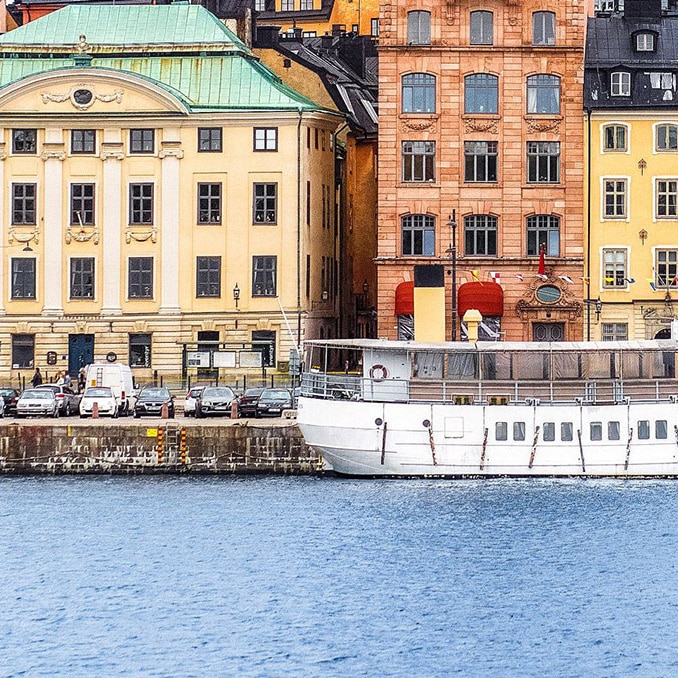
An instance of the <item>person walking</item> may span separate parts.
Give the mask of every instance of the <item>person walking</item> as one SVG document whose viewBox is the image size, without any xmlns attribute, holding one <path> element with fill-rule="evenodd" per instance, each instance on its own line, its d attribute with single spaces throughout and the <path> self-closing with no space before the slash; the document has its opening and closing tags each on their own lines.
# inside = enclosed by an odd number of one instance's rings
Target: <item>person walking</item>
<svg viewBox="0 0 678 678">
<path fill-rule="evenodd" d="M 36 387 L 42 384 L 43 382 L 42 376 L 38 367 L 37 369 L 37 366 L 34 374 L 30 382 L 33 387 Z"/>
</svg>

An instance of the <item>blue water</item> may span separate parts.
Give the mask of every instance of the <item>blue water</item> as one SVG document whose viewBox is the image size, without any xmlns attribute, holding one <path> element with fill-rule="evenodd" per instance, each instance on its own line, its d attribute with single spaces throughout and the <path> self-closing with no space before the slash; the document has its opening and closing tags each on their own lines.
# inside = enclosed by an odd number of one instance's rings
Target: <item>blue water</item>
<svg viewBox="0 0 678 678">
<path fill-rule="evenodd" d="M 487 481 L 353 481 L 311 478 L 58 478 L 0 478 L 0 676 L 9 676 L 439 676 L 678 676 L 678 482 L 525 480 Z"/>
</svg>

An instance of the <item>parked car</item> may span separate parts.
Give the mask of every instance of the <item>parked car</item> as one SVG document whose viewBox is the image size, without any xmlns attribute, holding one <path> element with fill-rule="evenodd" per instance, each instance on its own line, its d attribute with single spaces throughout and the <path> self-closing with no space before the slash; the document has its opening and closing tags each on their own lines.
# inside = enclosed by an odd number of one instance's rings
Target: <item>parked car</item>
<svg viewBox="0 0 678 678">
<path fill-rule="evenodd" d="M 93 415 L 95 402 L 96 403 L 99 416 L 110 416 L 116 419 L 119 414 L 117 401 L 114 393 L 111 387 L 88 387 L 85 391 L 80 401 L 79 408 L 80 417 L 83 418 Z"/>
<path fill-rule="evenodd" d="M 196 403 L 198 398 L 202 392 L 206 385 L 198 385 L 190 388 L 185 398 L 184 405 L 184 416 L 195 416 L 196 412 Z"/>
<path fill-rule="evenodd" d="M 54 393 L 59 403 L 60 415 L 65 416 L 69 416 L 78 412 L 81 396 L 74 391 L 70 386 L 54 384 L 44 384 L 34 387 L 38 389 L 52 390 Z"/>
<path fill-rule="evenodd" d="M 238 400 L 238 412 L 240 417 L 256 416 L 256 405 L 259 398 L 264 389 L 263 387 L 261 388 L 247 388 Z"/>
<path fill-rule="evenodd" d="M 4 406 L 1 411 L 0 416 L 4 416 L 9 414 L 16 413 L 16 407 L 20 392 L 18 389 L 10 388 L 0 388 L 0 395 L 4 402 Z"/>
<path fill-rule="evenodd" d="M 142 416 L 162 416 L 163 405 L 167 405 L 168 417 L 173 419 L 175 415 L 174 399 L 169 390 L 165 387 L 156 387 L 148 386 L 142 388 L 137 397 L 134 407 L 134 417 L 138 418 Z"/>
<path fill-rule="evenodd" d="M 278 417 L 282 415 L 282 411 L 286 409 L 292 409 L 292 394 L 288 389 L 276 388 L 265 388 L 262 392 L 258 399 L 256 407 L 256 417 L 271 416 Z"/>
<path fill-rule="evenodd" d="M 230 387 L 205 387 L 197 400 L 195 415 L 198 418 L 215 415 L 230 416 L 231 412 L 232 403 L 238 399 L 235 393 Z"/>
<path fill-rule="evenodd" d="M 17 409 L 16 416 L 19 418 L 29 416 L 42 416 L 59 417 L 60 411 L 60 403 L 57 399 L 55 392 L 51 389 L 31 388 L 23 391 L 17 402 Z"/>
</svg>

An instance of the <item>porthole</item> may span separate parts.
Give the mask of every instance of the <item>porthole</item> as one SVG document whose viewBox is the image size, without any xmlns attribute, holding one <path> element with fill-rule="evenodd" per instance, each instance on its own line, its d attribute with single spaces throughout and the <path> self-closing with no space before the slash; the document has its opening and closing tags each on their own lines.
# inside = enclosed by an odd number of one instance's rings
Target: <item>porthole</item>
<svg viewBox="0 0 678 678">
<path fill-rule="evenodd" d="M 546 304 L 550 303 L 554 303 L 558 301 L 561 297 L 561 293 L 560 289 L 553 285 L 543 285 L 537 289 L 536 293 L 537 299 L 541 302 Z"/>
</svg>

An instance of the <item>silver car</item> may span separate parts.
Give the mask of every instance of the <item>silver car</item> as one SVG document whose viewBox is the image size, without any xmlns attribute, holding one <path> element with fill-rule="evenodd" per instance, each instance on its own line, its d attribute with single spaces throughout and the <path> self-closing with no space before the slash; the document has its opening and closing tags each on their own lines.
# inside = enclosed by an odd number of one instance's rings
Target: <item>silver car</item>
<svg viewBox="0 0 678 678">
<path fill-rule="evenodd" d="M 17 409 L 16 416 L 19 418 L 29 416 L 44 416 L 59 417 L 60 411 L 60 404 L 54 392 L 50 389 L 35 389 L 27 389 L 22 393 L 17 402 Z"/>
</svg>

